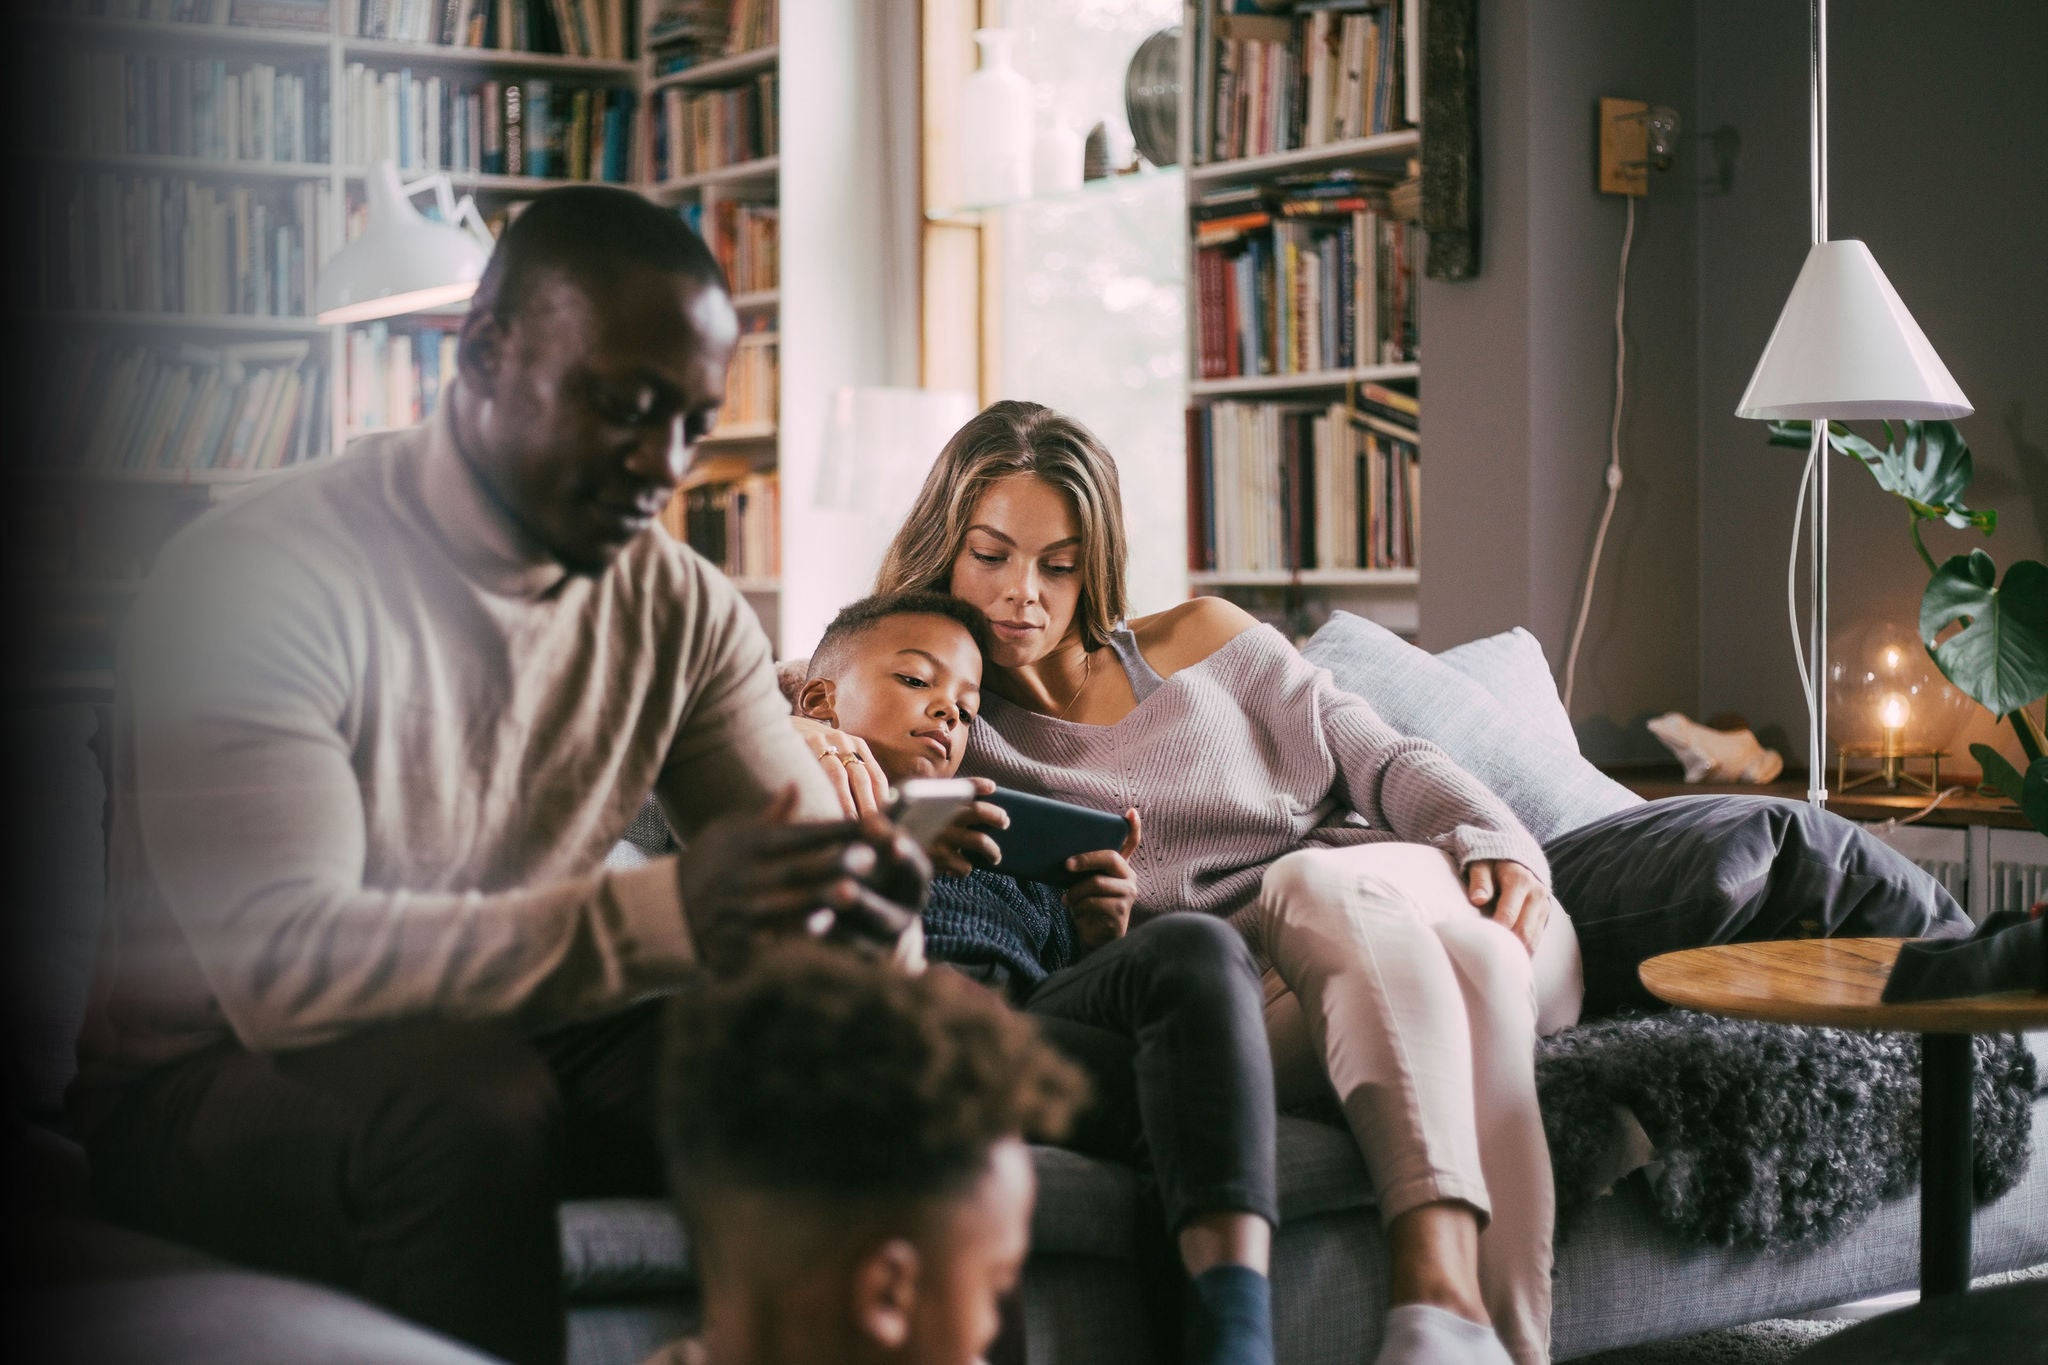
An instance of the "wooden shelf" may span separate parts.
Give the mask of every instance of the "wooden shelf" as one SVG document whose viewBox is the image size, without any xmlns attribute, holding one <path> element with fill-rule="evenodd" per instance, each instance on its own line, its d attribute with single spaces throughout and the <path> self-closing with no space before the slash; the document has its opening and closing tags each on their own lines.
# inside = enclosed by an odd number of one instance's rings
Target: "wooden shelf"
<svg viewBox="0 0 2048 1365">
<path fill-rule="evenodd" d="M 1186 174 L 1191 186 L 1217 188 L 1256 182 L 1284 174 L 1334 168 L 1362 161 L 1383 161 L 1397 164 L 1420 152 L 1420 131 L 1407 129 L 1369 137 L 1255 157 L 1212 162 L 1190 168 Z"/>
<path fill-rule="evenodd" d="M 1190 586 L 1237 587 L 1401 588 L 1419 585 L 1419 569 L 1304 569 L 1264 571 L 1191 571 L 1188 576 Z"/>
<path fill-rule="evenodd" d="M 1348 370 L 1272 375 L 1245 376 L 1206 380 L 1191 380 L 1187 388 L 1191 397 L 1229 397 L 1341 388 L 1357 383 L 1419 379 L 1421 366 L 1414 362 L 1361 367 Z"/>
<path fill-rule="evenodd" d="M 699 439 L 696 443 L 698 448 L 752 444 L 775 441 L 779 432 L 775 423 L 748 423 L 719 428 Z"/>
<path fill-rule="evenodd" d="M 779 578 L 767 577 L 748 577 L 730 576 L 730 581 L 743 594 L 751 596 L 763 596 L 777 594 L 782 590 Z"/>
<path fill-rule="evenodd" d="M 778 308 L 780 303 L 780 289 L 769 289 L 733 295 L 731 300 L 736 311 L 742 313 L 757 312 Z"/>
<path fill-rule="evenodd" d="M 780 175 L 780 160 L 776 155 L 699 172 L 658 182 L 648 187 L 647 193 L 658 200 L 665 200 L 709 187 L 742 185 L 773 181 Z"/>
<path fill-rule="evenodd" d="M 398 65 L 512 69 L 536 72 L 553 72 L 631 81 L 639 69 L 636 61 L 421 43 L 345 37 L 340 41 L 344 58 L 382 66 Z"/>
<path fill-rule="evenodd" d="M 682 70 L 658 75 L 651 78 L 646 85 L 646 93 L 650 95 L 671 87 L 713 86 L 752 76 L 775 67 L 779 59 L 779 45 L 770 45 L 704 62 Z"/>
<path fill-rule="evenodd" d="M 286 337 L 315 339 L 327 336 L 329 329 L 307 317 L 282 317 L 262 315 L 223 315 L 95 311 L 89 310 L 39 310 L 27 315 L 33 320 L 57 325 L 193 335 Z"/>
<path fill-rule="evenodd" d="M 236 181 L 264 179 L 288 181 L 325 180 L 333 171 L 332 163 L 232 160 L 158 155 L 52 151 L 35 149 L 15 153 L 26 160 L 209 180 Z"/>
</svg>

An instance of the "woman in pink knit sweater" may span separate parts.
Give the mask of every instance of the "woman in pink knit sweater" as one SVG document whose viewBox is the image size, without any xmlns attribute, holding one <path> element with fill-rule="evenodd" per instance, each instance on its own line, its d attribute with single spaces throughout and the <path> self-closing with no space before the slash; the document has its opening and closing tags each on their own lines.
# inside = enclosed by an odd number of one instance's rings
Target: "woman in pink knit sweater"
<svg viewBox="0 0 2048 1365">
<path fill-rule="evenodd" d="M 1538 844 L 1493 795 L 1433 745 L 1403 737 L 1233 603 L 1204 597 L 1125 623 L 1125 536 L 1115 462 L 1081 424 L 1034 403 L 998 402 L 971 421 L 946 445 L 884 560 L 876 591 L 947 591 L 984 610 L 998 638 L 964 772 L 1106 810 L 1141 809 L 1147 838 L 1136 854 L 1139 915 L 1199 911 L 1230 918 L 1266 968 L 1267 1020 L 1283 1102 L 1332 1086 L 1373 1176 L 1392 1254 L 1391 1310 L 1380 1362 L 1545 1362 L 1548 1352 L 1553 1187 L 1532 1073 L 1535 1036 L 1575 1020 L 1582 985 L 1575 937 L 1547 891 L 1548 870 Z"/>
</svg>

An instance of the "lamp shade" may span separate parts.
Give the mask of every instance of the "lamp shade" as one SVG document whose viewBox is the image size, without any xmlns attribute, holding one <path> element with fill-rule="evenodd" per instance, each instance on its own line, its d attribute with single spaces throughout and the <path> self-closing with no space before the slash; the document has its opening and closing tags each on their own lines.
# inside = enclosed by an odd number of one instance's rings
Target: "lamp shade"
<svg viewBox="0 0 2048 1365">
<path fill-rule="evenodd" d="M 315 319 L 322 324 L 357 322 L 425 310 L 467 300 L 474 293 L 488 258 L 488 250 L 461 227 L 425 219 L 405 196 L 392 161 L 378 162 L 367 175 L 368 218 L 364 231 L 335 254 L 318 275 L 315 292 Z"/>
<path fill-rule="evenodd" d="M 1737 417 L 1769 420 L 1948 419 L 1968 415 L 1973 409 L 1864 244 L 1849 238 L 1813 245 L 1737 409 Z"/>
</svg>

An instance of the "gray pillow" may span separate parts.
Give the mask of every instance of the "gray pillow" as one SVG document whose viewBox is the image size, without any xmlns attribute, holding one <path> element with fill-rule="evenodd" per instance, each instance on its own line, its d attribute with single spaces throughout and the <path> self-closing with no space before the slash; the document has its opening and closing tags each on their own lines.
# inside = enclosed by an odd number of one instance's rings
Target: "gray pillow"
<svg viewBox="0 0 2048 1365">
<path fill-rule="evenodd" d="M 1338 686 L 1362 697 L 1399 732 L 1434 742 L 1500 797 L 1540 842 L 1620 810 L 1641 804 L 1641 799 L 1588 764 L 1573 746 L 1560 743 L 1465 674 L 1374 623 L 1347 612 L 1337 612 L 1301 651 L 1310 663 L 1329 670 Z"/>
<path fill-rule="evenodd" d="M 1659 1008 L 1636 974 L 1641 962 L 1660 953 L 1721 943 L 1832 936 L 1961 937 L 1972 930 L 1967 915 L 1940 882 L 1861 826 L 1802 802 L 1758 796 L 1704 795 L 1667 798 L 1621 811 L 1544 843 L 1558 901 L 1571 912 L 1586 969 L 1584 1015 L 1590 1018 L 1622 1008 Z"/>
<path fill-rule="evenodd" d="M 1560 697 L 1539 641 L 1527 630 L 1517 626 L 1508 631 L 1463 644 L 1438 653 L 1435 657 L 1485 687 L 1504 707 L 1559 744 L 1576 752 L 1579 747 L 1576 733 Z"/>
</svg>

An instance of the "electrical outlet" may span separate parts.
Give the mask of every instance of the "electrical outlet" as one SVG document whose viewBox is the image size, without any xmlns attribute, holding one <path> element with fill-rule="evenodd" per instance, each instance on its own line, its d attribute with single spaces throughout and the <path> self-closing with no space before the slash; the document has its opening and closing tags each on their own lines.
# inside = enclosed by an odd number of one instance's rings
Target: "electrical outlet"
<svg viewBox="0 0 2048 1365">
<path fill-rule="evenodd" d="M 1598 188 L 1601 193 L 1640 197 L 1648 194 L 1647 169 L 1649 146 L 1647 119 L 1649 105 L 1645 101 L 1603 97 L 1599 102 L 1598 129 Z"/>
</svg>

